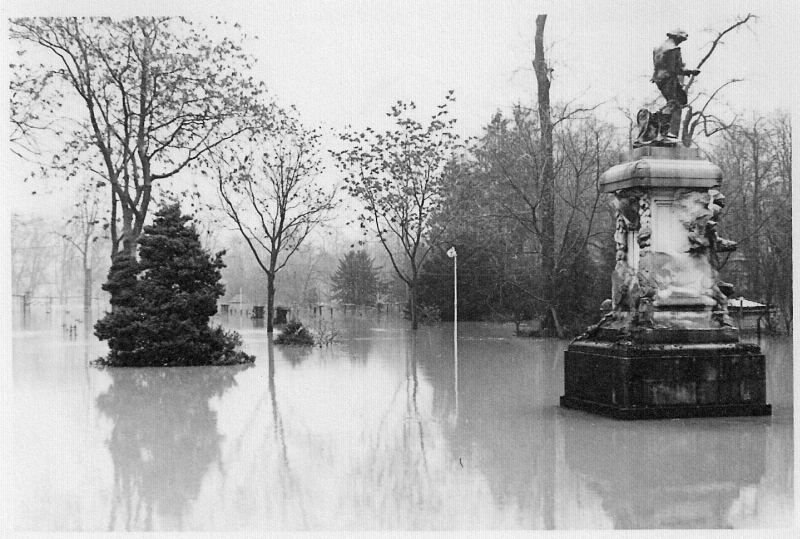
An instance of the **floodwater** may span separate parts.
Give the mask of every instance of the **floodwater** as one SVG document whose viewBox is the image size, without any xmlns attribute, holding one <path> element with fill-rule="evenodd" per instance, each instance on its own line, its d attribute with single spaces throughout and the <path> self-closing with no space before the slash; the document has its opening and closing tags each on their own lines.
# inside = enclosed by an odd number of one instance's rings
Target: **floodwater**
<svg viewBox="0 0 800 539">
<path fill-rule="evenodd" d="M 303 349 L 270 345 L 262 328 L 242 329 L 246 350 L 258 357 L 253 367 L 232 367 L 99 370 L 86 363 L 106 351 L 94 338 L 71 338 L 59 328 L 16 330 L 13 341 L 13 525 L 16 530 L 67 531 L 142 530 L 259 530 L 665 528 L 724 528 L 789 526 L 793 514 L 792 363 L 791 338 L 767 338 L 761 342 L 768 359 L 768 399 L 773 405 L 773 417 L 623 422 L 559 408 L 565 341 L 514 338 L 508 325 L 460 324 L 456 370 L 451 325 L 424 327 L 414 334 L 399 320 L 355 317 L 335 322 L 341 334 L 339 343 L 327 348 Z"/>
</svg>

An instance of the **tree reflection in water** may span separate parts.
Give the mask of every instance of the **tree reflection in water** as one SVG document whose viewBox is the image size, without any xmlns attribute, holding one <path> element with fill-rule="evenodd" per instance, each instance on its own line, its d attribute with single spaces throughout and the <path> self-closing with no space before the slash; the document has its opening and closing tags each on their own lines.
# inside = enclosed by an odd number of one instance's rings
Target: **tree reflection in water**
<svg viewBox="0 0 800 539">
<path fill-rule="evenodd" d="M 272 529 L 524 529 L 763 526 L 791 515 L 792 440 L 791 415 L 777 414 L 770 419 L 749 418 L 640 422 L 622 422 L 557 408 L 563 385 L 563 341 L 511 339 L 493 329 L 467 325 L 459 339 L 458 410 L 456 404 L 452 332 L 447 328 L 422 328 L 418 331 L 377 332 L 371 345 L 366 330 L 330 349 L 263 346 L 261 360 L 219 404 L 208 401 L 232 387 L 234 369 L 109 370 L 113 384 L 96 404 L 114 423 L 109 443 L 115 471 L 114 502 L 109 529 L 195 528 L 237 530 Z M 783 359 L 772 355 L 776 381 L 791 372 L 791 346 Z M 792 396 L 774 393 L 776 402 L 786 408 Z"/>
<path fill-rule="evenodd" d="M 458 393 L 456 397 L 452 336 L 443 331 L 435 336 L 430 350 L 420 350 L 420 358 L 426 358 L 423 368 L 434 388 L 433 414 L 449 425 L 445 432 L 453 458 L 466 468 L 478 470 L 486 479 L 501 515 L 512 521 L 502 525 L 530 529 L 555 529 L 555 434 L 553 395 L 558 390 L 553 382 L 558 372 L 550 354 L 560 353 L 558 341 L 541 341 L 547 348 L 539 358 L 530 358 L 528 342 L 509 339 L 469 338 L 466 330 L 459 339 L 458 353 Z M 436 350 L 449 350 L 450 356 L 437 355 Z"/>
<path fill-rule="evenodd" d="M 416 475 L 421 475 L 425 481 L 430 481 L 430 477 L 425 447 L 425 435 L 418 405 L 418 396 L 419 385 L 417 359 L 418 349 L 417 344 L 418 336 L 417 332 L 412 332 L 406 342 L 406 374 L 405 378 L 406 392 L 406 414 L 402 432 L 403 441 L 404 477 L 409 478 L 417 482 Z M 419 455 L 409 445 L 414 442 L 415 434 L 418 439 L 419 447 Z M 404 485 L 410 487 L 409 491 L 413 489 L 414 485 Z"/>
<path fill-rule="evenodd" d="M 775 448 L 791 447 L 791 429 L 774 429 L 779 418 L 742 418 L 624 422 L 557 408 L 557 402 L 563 383 L 561 362 L 552 360 L 562 355 L 564 343 L 548 340 L 531 342 L 467 339 L 459 343 L 459 406 L 456 422 L 449 421 L 455 406 L 453 360 L 440 358 L 433 351 L 419 350 L 423 369 L 434 388 L 433 413 L 449 426 L 445 431 L 453 457 L 479 469 L 489 483 L 498 508 L 513 518 L 515 528 L 547 529 L 612 527 L 617 528 L 723 528 L 756 523 L 766 514 L 782 512 L 761 507 L 765 500 L 782 500 L 792 487 L 779 479 L 791 468 L 791 452 Z M 443 331 L 433 349 L 448 349 L 447 336 Z M 773 356 L 775 370 L 786 358 Z"/>
<path fill-rule="evenodd" d="M 112 383 L 108 390 L 97 398 L 97 408 L 114 422 L 108 445 L 114 466 L 114 491 L 108 530 L 152 530 L 156 528 L 182 529 L 183 518 L 191 501 L 195 499 L 200 490 L 202 480 L 211 465 L 220 460 L 220 437 L 218 433 L 216 412 L 209 407 L 210 398 L 217 397 L 236 384 L 234 376 L 250 365 L 226 367 L 108 368 Z"/>
<path fill-rule="evenodd" d="M 297 497 L 298 505 L 304 528 L 308 528 L 308 518 L 303 493 L 291 469 L 284 430 L 283 418 L 279 408 L 275 380 L 275 358 L 273 342 L 268 341 L 268 386 L 272 411 L 272 420 L 274 437 L 280 449 L 280 464 L 278 468 L 278 475 L 281 487 L 282 499 L 287 501 Z M 284 346 L 282 351 L 284 356 L 293 367 L 298 365 L 310 355 L 310 347 L 302 346 Z M 287 526 L 289 519 L 287 503 L 282 503 L 282 510 L 283 525 Z"/>
<path fill-rule="evenodd" d="M 347 356 L 351 362 L 363 365 L 367 362 L 372 352 L 373 344 L 373 339 L 366 337 L 359 337 L 355 338 L 350 338 L 341 343 L 347 352 Z"/>
<path fill-rule="evenodd" d="M 302 364 L 311 354 L 314 347 L 302 345 L 281 345 L 281 356 L 294 368 Z M 270 364 L 274 366 L 274 358 L 273 343 L 270 341 L 268 345 L 269 349 Z M 272 373 L 274 376 L 274 369 Z"/>
</svg>

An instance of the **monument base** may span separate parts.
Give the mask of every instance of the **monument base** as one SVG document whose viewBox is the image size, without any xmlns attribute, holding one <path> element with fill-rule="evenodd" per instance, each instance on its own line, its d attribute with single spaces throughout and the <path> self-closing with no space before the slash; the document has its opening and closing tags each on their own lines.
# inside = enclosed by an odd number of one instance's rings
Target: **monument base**
<svg viewBox="0 0 800 539">
<path fill-rule="evenodd" d="M 562 407 L 573 408 L 621 419 L 648 419 L 723 416 L 758 416 L 771 414 L 771 406 L 766 403 L 766 385 L 765 358 L 757 345 L 742 343 L 663 344 L 582 340 L 571 343 L 565 354 L 565 394 L 560 401 Z"/>
</svg>

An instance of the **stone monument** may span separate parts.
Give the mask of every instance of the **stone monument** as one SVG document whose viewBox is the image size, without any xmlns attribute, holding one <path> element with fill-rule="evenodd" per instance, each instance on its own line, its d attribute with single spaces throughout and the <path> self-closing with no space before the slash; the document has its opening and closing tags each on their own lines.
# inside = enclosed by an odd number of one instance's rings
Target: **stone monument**
<svg viewBox="0 0 800 539">
<path fill-rule="evenodd" d="M 718 237 L 715 226 L 725 200 L 719 189 L 722 179 L 722 169 L 700 156 L 697 149 L 677 146 L 670 137 L 660 137 L 660 125 L 654 137 L 646 137 L 646 144 L 637 144 L 618 164 L 601 175 L 601 191 L 612 194 L 616 213 L 616 266 L 612 276 L 612 299 L 603 303 L 604 317 L 571 343 L 565 353 L 565 392 L 560 405 L 627 419 L 707 416 L 770 415 L 771 407 L 766 403 L 765 358 L 757 345 L 740 342 L 737 329 L 730 322 L 726 301 L 733 293 L 733 286 L 720 280 L 715 265 L 719 253 L 735 250 L 735 242 Z"/>
</svg>

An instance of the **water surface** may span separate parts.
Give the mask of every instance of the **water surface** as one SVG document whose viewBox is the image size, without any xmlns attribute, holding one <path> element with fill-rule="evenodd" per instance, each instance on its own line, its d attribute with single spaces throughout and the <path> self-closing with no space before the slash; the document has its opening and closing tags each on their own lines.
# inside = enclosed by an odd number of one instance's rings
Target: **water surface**
<svg viewBox="0 0 800 539">
<path fill-rule="evenodd" d="M 616 421 L 556 407 L 563 388 L 563 341 L 513 338 L 509 326 L 460 323 L 457 370 L 453 356 L 452 325 L 423 328 L 414 334 L 399 320 L 352 317 L 335 321 L 341 333 L 340 343 L 322 350 L 271 346 L 262 328 L 244 327 L 245 349 L 258 357 L 253 367 L 95 370 L 86 363 L 106 351 L 94 338 L 71 339 L 56 327 L 14 331 L 13 520 L 17 530 L 68 531 L 141 530 L 383 529 L 701 528 L 787 526 L 792 516 L 792 362 L 790 337 L 762 340 L 768 367 L 768 398 L 775 414 L 770 418 L 736 418 L 630 422 Z"/>
</svg>

